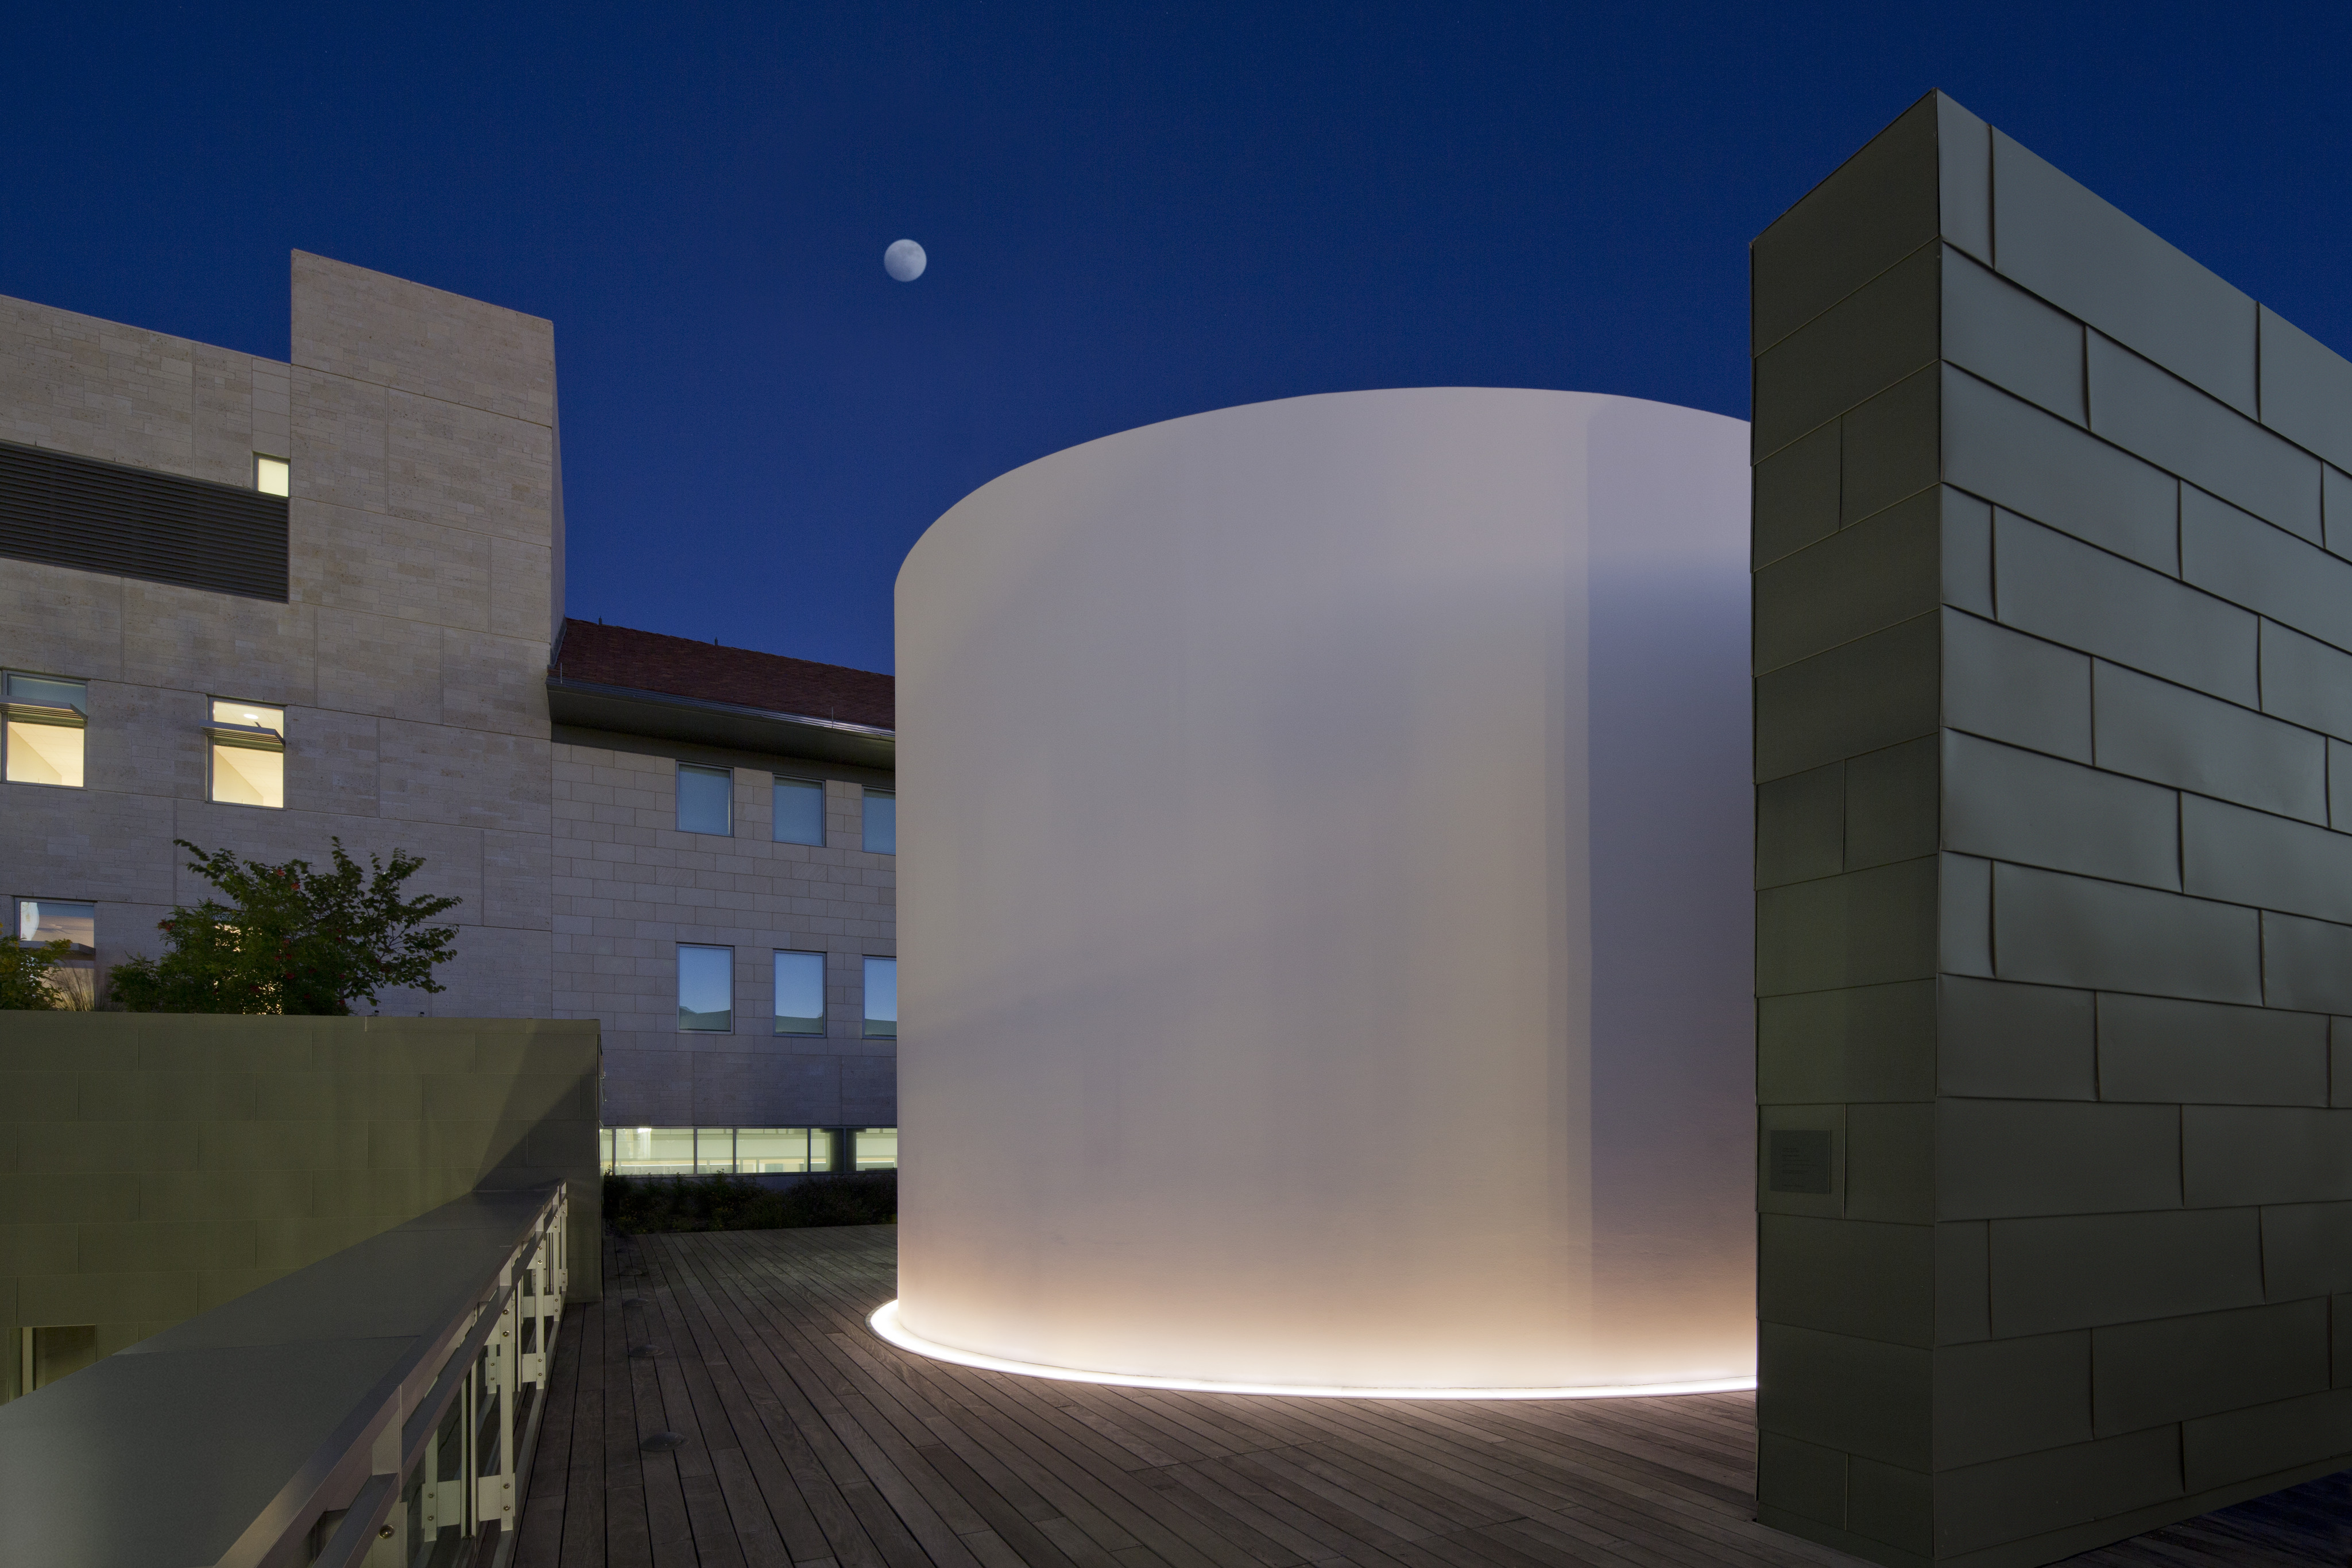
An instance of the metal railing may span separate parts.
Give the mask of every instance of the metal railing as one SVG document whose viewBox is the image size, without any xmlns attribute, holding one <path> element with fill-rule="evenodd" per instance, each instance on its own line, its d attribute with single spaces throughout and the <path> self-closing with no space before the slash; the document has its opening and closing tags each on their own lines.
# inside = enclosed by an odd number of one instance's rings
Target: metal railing
<svg viewBox="0 0 2352 1568">
<path fill-rule="evenodd" d="M 267 1568 L 425 1568 L 468 1556 L 488 1527 L 499 1526 L 494 1563 L 509 1556 L 568 1287 L 567 1194 L 562 1184 L 534 1191 L 472 1194 L 311 1265 L 0 1407 L 0 1562 Z"/>
</svg>

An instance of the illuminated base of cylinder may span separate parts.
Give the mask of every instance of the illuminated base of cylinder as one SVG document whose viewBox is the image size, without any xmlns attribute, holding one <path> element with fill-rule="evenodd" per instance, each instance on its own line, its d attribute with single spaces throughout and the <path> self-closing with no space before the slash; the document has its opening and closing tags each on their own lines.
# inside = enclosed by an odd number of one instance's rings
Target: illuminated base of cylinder
<svg viewBox="0 0 2352 1568">
<path fill-rule="evenodd" d="M 1455 1388 L 1303 1385 L 1171 1378 L 1097 1372 L 1011 1360 L 940 1344 L 911 1333 L 901 1322 L 895 1299 L 877 1310 L 868 1319 L 869 1327 L 881 1338 L 898 1348 L 929 1358 L 982 1370 L 1058 1380 L 1185 1392 L 1327 1398 L 1500 1400 L 1624 1398 L 1748 1391 L 1757 1387 L 1753 1377 L 1634 1385 L 1562 1387 L 1474 1387 Z"/>
</svg>

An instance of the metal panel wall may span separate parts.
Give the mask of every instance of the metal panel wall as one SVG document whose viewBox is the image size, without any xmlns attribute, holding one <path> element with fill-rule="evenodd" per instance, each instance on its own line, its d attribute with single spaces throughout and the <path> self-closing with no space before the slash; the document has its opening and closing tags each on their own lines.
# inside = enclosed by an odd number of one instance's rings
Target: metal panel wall
<svg viewBox="0 0 2352 1568">
<path fill-rule="evenodd" d="M 0 556 L 283 602 L 289 598 L 289 502 L 286 498 L 197 479 L 45 449 L 0 442 Z"/>
<path fill-rule="evenodd" d="M 1930 95 L 1776 223 L 1753 246 L 1759 1133 L 1760 1500 L 1767 1522 L 1886 1563 L 2033 1564 L 2352 1463 L 2352 366 L 1941 95 Z"/>
</svg>

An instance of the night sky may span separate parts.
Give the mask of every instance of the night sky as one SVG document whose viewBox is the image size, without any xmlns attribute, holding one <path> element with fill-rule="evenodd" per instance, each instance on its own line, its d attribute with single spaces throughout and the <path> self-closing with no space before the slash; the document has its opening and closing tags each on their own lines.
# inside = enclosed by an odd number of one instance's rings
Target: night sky
<svg viewBox="0 0 2352 1568">
<path fill-rule="evenodd" d="M 2332 6 L 1468 5 L 860 3 L 740 6 L 319 5 L 16 6 L 0 57 L 0 292 L 280 359 L 288 355 L 287 252 L 299 247 L 553 319 L 557 328 L 572 614 L 870 668 L 890 668 L 890 583 L 904 551 L 934 517 L 1001 472 L 1086 439 L 1211 408 L 1310 392 L 1423 383 L 1572 388 L 1747 413 L 1746 242 L 1924 91 L 1937 86 L 2328 343 L 2352 350 L 2352 95 L 2344 85 L 2348 10 Z M 930 254 L 919 282 L 891 282 L 881 253 L 906 235 Z"/>
</svg>

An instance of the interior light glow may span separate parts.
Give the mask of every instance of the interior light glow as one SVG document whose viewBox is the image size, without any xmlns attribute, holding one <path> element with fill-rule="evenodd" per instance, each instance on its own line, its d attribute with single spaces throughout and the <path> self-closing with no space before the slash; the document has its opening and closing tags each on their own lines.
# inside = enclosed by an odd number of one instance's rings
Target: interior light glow
<svg viewBox="0 0 2352 1568">
<path fill-rule="evenodd" d="M 870 1314 L 867 1324 L 881 1339 L 903 1350 L 933 1359 L 993 1372 L 1099 1385 L 1200 1393 L 1365 1399 L 1502 1400 L 1622 1398 L 1748 1391 L 1757 1387 L 1753 1377 L 1616 1385 L 1528 1388 L 1370 1387 L 1286 1385 L 1197 1380 L 1095 1372 L 1006 1359 L 942 1345 L 914 1333 L 902 1323 L 895 1299 Z"/>
</svg>

